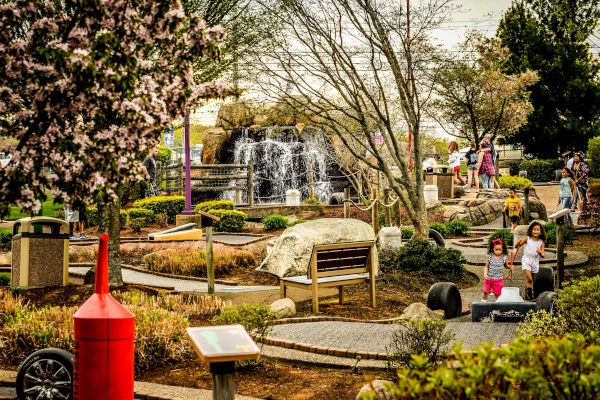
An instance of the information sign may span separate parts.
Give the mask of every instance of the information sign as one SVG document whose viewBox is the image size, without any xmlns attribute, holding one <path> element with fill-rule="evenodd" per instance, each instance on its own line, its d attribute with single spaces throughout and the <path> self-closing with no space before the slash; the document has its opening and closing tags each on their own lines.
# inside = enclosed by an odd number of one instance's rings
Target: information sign
<svg viewBox="0 0 600 400">
<path fill-rule="evenodd" d="M 246 331 L 242 325 L 227 325 L 223 326 L 197 327 L 187 328 L 187 333 L 191 340 L 193 346 L 200 359 L 204 362 L 215 363 L 231 361 L 248 360 L 258 360 L 260 354 L 260 350 Z"/>
<path fill-rule="evenodd" d="M 173 146 L 174 148 L 174 129 L 172 128 L 170 128 L 164 132 L 164 141 L 165 145 L 172 148 Z"/>
</svg>

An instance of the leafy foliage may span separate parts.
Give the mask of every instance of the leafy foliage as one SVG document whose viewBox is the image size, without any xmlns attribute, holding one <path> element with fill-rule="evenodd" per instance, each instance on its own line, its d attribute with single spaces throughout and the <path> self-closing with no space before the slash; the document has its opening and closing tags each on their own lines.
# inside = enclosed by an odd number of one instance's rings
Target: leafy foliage
<svg viewBox="0 0 600 400">
<path fill-rule="evenodd" d="M 150 225 L 150 224 L 154 223 L 155 219 L 155 215 L 153 211 L 149 209 L 141 208 L 133 208 L 126 210 L 129 220 L 141 218 L 145 224 L 144 226 Z"/>
<path fill-rule="evenodd" d="M 517 176 L 500 176 L 498 182 L 501 188 L 506 188 L 510 189 L 519 190 L 529 187 L 533 185 L 532 181 L 526 178 Z"/>
<path fill-rule="evenodd" d="M 429 228 L 435 230 L 440 233 L 443 237 L 446 237 L 448 234 L 446 227 L 446 225 L 442 223 L 431 223 L 429 226 Z"/>
<path fill-rule="evenodd" d="M 409 239 L 414 235 L 414 231 L 412 228 L 402 227 L 401 230 L 401 236 L 403 240 L 405 239 Z"/>
<path fill-rule="evenodd" d="M 268 305 L 262 304 L 243 304 L 238 307 L 231 306 L 224 308 L 220 314 L 214 318 L 212 322 L 216 325 L 223 325 L 240 324 L 250 333 L 255 333 L 262 337 L 266 336 L 271 328 L 269 323 L 276 318 L 276 314 L 272 311 Z"/>
<path fill-rule="evenodd" d="M 597 79 L 600 64 L 597 58 L 591 55 L 588 39 L 596 28 L 600 19 L 600 0 L 534 0 L 528 1 L 518 0 L 513 3 L 500 22 L 497 35 L 510 51 L 510 59 L 503 66 L 508 73 L 517 73 L 533 69 L 539 73 L 539 80 L 531 89 L 531 100 L 534 110 L 527 122 L 516 134 L 506 136 L 511 143 L 523 143 L 527 152 L 539 158 L 555 158 L 559 150 L 574 149 L 585 150 L 589 139 L 599 131 L 600 95 L 600 83 Z"/>
<path fill-rule="evenodd" d="M 555 180 L 555 171 L 564 167 L 565 165 L 564 161 L 557 159 L 544 160 L 540 159 L 541 160 L 524 160 L 519 163 L 519 170 L 523 170 L 527 171 L 527 177 L 530 181 L 537 182 L 547 182 Z"/>
<path fill-rule="evenodd" d="M 10 250 L 12 245 L 12 232 L 8 229 L 0 229 L 0 250 L 5 251 Z"/>
<path fill-rule="evenodd" d="M 507 246 L 511 246 L 513 243 L 513 234 L 510 230 L 506 229 L 498 229 L 490 234 L 488 238 L 488 246 L 491 244 L 492 240 L 499 238 L 503 240 L 507 245 Z"/>
<path fill-rule="evenodd" d="M 213 223 L 214 228 L 218 231 L 229 232 L 238 232 L 242 230 L 246 221 L 248 217 L 246 213 L 240 211 L 232 210 L 217 210 L 211 209 L 209 213 L 219 217 L 221 219 Z"/>
<path fill-rule="evenodd" d="M 156 196 L 149 198 L 138 200 L 133 203 L 133 208 L 142 208 L 152 210 L 156 216 L 156 214 L 167 213 L 169 223 L 174 223 L 176 215 L 180 214 L 185 209 L 185 198 L 182 196 Z"/>
<path fill-rule="evenodd" d="M 172 158 L 172 151 L 170 147 L 162 145 L 158 145 L 160 146 L 157 146 L 157 153 L 154 158 L 158 162 L 159 162 L 164 166 L 165 166 L 169 164 Z"/>
<path fill-rule="evenodd" d="M 401 321 L 402 329 L 395 330 L 391 337 L 390 346 L 385 350 L 388 354 L 388 364 L 389 368 L 396 368 L 400 366 L 410 366 L 414 356 L 417 355 L 427 358 L 429 362 L 434 363 L 438 362 L 447 356 L 447 347 L 453 341 L 455 336 L 452 332 L 444 331 L 447 325 L 446 321 L 442 320 L 425 319 L 419 320 Z"/>
<path fill-rule="evenodd" d="M 596 197 L 592 197 L 585 205 L 584 203 L 584 208 L 578 219 L 577 223 L 591 227 L 595 231 L 600 228 L 600 198 Z"/>
<path fill-rule="evenodd" d="M 129 218 L 128 220 L 128 224 L 132 231 L 136 233 L 140 233 L 142 229 L 143 228 L 147 226 L 147 223 L 145 218 Z"/>
<path fill-rule="evenodd" d="M 263 218 L 261 222 L 264 226 L 265 230 L 269 231 L 287 227 L 288 221 L 287 217 L 278 214 L 274 214 Z"/>
<path fill-rule="evenodd" d="M 224 85 L 206 84 L 195 85 L 191 71 L 194 62 L 219 55 L 218 43 L 225 38 L 223 27 L 207 28 L 204 22 L 194 17 L 186 17 L 179 2 L 174 0 L 126 2 L 113 0 L 98 2 L 66 2 L 35 0 L 2 1 L 0 12 L 0 83 L 3 105 L 0 111 L 0 137 L 11 136 L 20 141 L 11 161 L 0 173 L 0 200 L 2 204 L 16 203 L 21 209 L 38 211 L 48 189 L 54 197 L 74 201 L 91 201 L 97 194 L 116 194 L 116 187 L 124 181 L 135 180 L 140 174 L 139 158 L 144 150 L 158 144 L 160 132 L 199 98 L 220 97 L 229 91 Z"/>
<path fill-rule="evenodd" d="M 588 152 L 589 162 L 590 176 L 600 178 L 600 136 L 597 136 L 589 140 L 588 145 Z"/>
<path fill-rule="evenodd" d="M 468 234 L 469 230 L 469 225 L 467 222 L 460 220 L 451 220 L 453 221 L 448 221 L 445 225 L 447 232 L 449 235 L 460 236 L 464 236 Z"/>
<path fill-rule="evenodd" d="M 421 239 L 414 238 L 398 249 L 383 249 L 379 254 L 380 268 L 383 273 L 389 272 L 402 271 L 417 275 L 424 274 L 435 276 L 442 280 L 450 280 L 461 277 L 465 274 L 464 265 L 467 262 L 464 256 L 460 251 L 431 245 L 429 241 Z"/>
<path fill-rule="evenodd" d="M 9 286 L 11 281 L 11 274 L 6 272 L 0 272 L 0 286 Z"/>
<path fill-rule="evenodd" d="M 556 222 L 552 221 L 545 224 L 544 223 L 544 227 L 547 237 L 546 245 L 556 245 Z M 564 238 L 565 244 L 572 244 L 576 238 L 577 234 L 575 229 L 573 225 L 569 224 L 564 224 L 562 227 L 564 234 Z"/>
<path fill-rule="evenodd" d="M 197 214 L 200 211 L 208 212 L 211 210 L 235 210 L 235 205 L 233 201 L 225 200 L 212 200 L 208 201 L 202 202 L 196 205 L 194 210 Z"/>
</svg>

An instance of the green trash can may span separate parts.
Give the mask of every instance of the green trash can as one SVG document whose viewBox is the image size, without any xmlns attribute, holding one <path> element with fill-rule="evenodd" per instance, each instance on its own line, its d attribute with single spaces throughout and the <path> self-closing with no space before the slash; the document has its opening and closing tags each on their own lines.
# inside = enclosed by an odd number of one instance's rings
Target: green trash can
<svg viewBox="0 0 600 400">
<path fill-rule="evenodd" d="M 69 238 L 69 225 L 65 220 L 49 217 L 30 217 L 17 220 L 13 226 L 12 251 L 11 286 L 25 288 L 32 287 L 65 286 L 68 282 Z"/>
</svg>

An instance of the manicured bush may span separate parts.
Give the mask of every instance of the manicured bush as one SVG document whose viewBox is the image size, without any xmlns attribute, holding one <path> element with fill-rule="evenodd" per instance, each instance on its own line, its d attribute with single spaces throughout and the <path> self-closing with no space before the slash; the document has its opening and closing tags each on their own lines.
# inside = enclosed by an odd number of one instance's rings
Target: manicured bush
<svg viewBox="0 0 600 400">
<path fill-rule="evenodd" d="M 164 166 L 168 165 L 170 162 L 172 158 L 172 151 L 170 147 L 162 145 L 159 145 L 157 148 L 158 151 L 155 157 L 154 157 L 156 161 L 161 163 Z"/>
<path fill-rule="evenodd" d="M 505 188 L 517 190 L 521 190 L 528 187 L 531 187 L 533 184 L 531 180 L 523 177 L 515 176 L 500 176 L 498 182 L 501 188 Z"/>
<path fill-rule="evenodd" d="M 240 211 L 232 210 L 218 210 L 212 209 L 207 212 L 220 218 L 220 220 L 213 223 L 214 228 L 218 231 L 229 232 L 238 232 L 242 230 L 246 221 L 248 217 L 246 213 Z"/>
<path fill-rule="evenodd" d="M 415 231 L 411 228 L 403 227 L 401 229 L 401 236 L 403 240 L 405 239 L 409 239 L 413 236 L 414 232 Z"/>
<path fill-rule="evenodd" d="M 525 321 L 518 326 L 517 334 L 526 337 L 537 337 L 553 335 L 564 335 L 572 333 L 581 334 L 588 342 L 600 344 L 600 314 L 597 309 L 600 302 L 600 276 L 588 277 L 574 282 L 563 288 L 554 304 L 554 313 L 550 314 L 543 312 L 531 312 Z"/>
<path fill-rule="evenodd" d="M 510 230 L 506 229 L 498 229 L 490 234 L 488 238 L 488 246 L 490 245 L 491 241 L 495 239 L 500 238 L 508 245 L 506 246 L 511 246 L 513 243 L 513 234 Z"/>
<path fill-rule="evenodd" d="M 429 228 L 435 230 L 440 233 L 443 237 L 446 237 L 448 234 L 446 227 L 446 225 L 442 223 L 431 223 L 429 226 Z"/>
<path fill-rule="evenodd" d="M 148 225 L 145 219 L 143 218 L 131 218 L 128 220 L 128 224 L 131 230 L 136 233 L 140 233 L 142 229 Z"/>
<path fill-rule="evenodd" d="M 119 217 L 120 229 L 124 229 L 127 223 L 128 216 L 127 211 L 121 209 L 120 212 Z"/>
<path fill-rule="evenodd" d="M 99 226 L 100 218 L 97 207 L 96 205 L 91 205 L 86 208 L 87 220 L 87 226 Z M 120 222 L 120 228 L 122 229 L 126 226 L 128 217 L 127 211 L 121 209 L 119 218 Z"/>
<path fill-rule="evenodd" d="M 193 246 L 168 249 L 158 251 L 144 256 L 143 259 L 145 265 L 149 270 L 163 273 L 201 277 L 207 277 L 207 268 L 206 253 L 204 249 L 200 250 Z M 215 269 L 215 277 L 221 277 L 227 275 L 237 268 L 242 268 L 255 267 L 257 264 L 257 258 L 255 254 L 245 249 L 221 245 L 215 245 L 213 252 L 213 265 Z"/>
<path fill-rule="evenodd" d="M 133 208 L 126 210 L 128 217 L 130 221 L 134 219 L 142 219 L 145 224 L 144 226 L 150 225 L 155 222 L 155 215 L 153 211 L 149 209 L 141 208 Z"/>
<path fill-rule="evenodd" d="M 388 249 L 380 252 L 380 268 L 383 273 L 401 271 L 416 274 L 427 274 L 435 276 L 442 280 L 451 280 L 457 278 L 461 278 L 465 272 L 464 265 L 466 262 L 464 255 L 458 250 L 435 246 L 431 245 L 429 241 L 415 238 L 410 240 L 404 246 L 394 250 Z"/>
<path fill-rule="evenodd" d="M 11 274 L 7 272 L 0 272 L 0 286 L 9 286 L 10 284 L 11 278 Z"/>
<path fill-rule="evenodd" d="M 156 196 L 149 198 L 138 200 L 133 203 L 133 208 L 143 208 L 152 210 L 155 214 L 166 213 L 168 217 L 168 223 L 174 223 L 175 221 L 176 215 L 180 214 L 185 208 L 185 198 L 182 196 Z"/>
<path fill-rule="evenodd" d="M 533 182 L 547 182 L 555 180 L 555 170 L 562 169 L 565 165 L 564 160 L 555 159 L 551 159 L 547 160 L 522 160 L 519 165 L 519 170 L 523 170 L 527 171 L 527 178 Z"/>
<path fill-rule="evenodd" d="M 230 306 L 223 309 L 221 313 L 212 320 L 213 324 L 218 325 L 225 325 L 240 324 L 249 332 L 255 333 L 262 337 L 267 335 L 271 328 L 270 322 L 276 318 L 276 314 L 272 311 L 268 305 L 262 304 L 243 304 L 238 307 L 234 306 Z"/>
<path fill-rule="evenodd" d="M 600 136 L 596 136 L 588 141 L 588 154 L 589 160 L 588 160 L 590 171 L 590 176 L 600 178 Z"/>
<path fill-rule="evenodd" d="M 397 385 L 393 385 L 385 399 L 448 399 L 583 399 L 588 400 L 597 399 L 600 395 L 600 380 L 598 376 L 597 366 L 600 361 L 600 346 L 586 345 L 580 334 L 561 338 L 552 337 L 541 340 L 518 339 L 499 349 L 494 349 L 492 342 L 484 344 L 470 352 L 460 352 L 460 346 L 455 346 L 455 360 L 450 365 L 439 367 L 429 362 L 426 356 L 414 356 L 410 366 L 397 369 Z M 366 394 L 363 399 L 375 398 Z"/>
<path fill-rule="evenodd" d="M 549 222 L 543 225 L 546 232 L 547 238 L 546 245 L 556 245 L 556 222 Z M 563 226 L 564 238 L 565 244 L 572 244 L 575 239 L 577 235 L 574 226 L 569 224 L 564 224 Z"/>
<path fill-rule="evenodd" d="M 447 222 L 445 225 L 448 235 L 459 236 L 464 236 L 468 234 L 469 230 L 469 225 L 467 222 L 460 220 L 454 220 Z"/>
<path fill-rule="evenodd" d="M 233 201 L 225 200 L 210 200 L 212 201 L 207 201 L 199 203 L 195 207 L 195 212 L 199 214 L 199 211 L 209 212 L 209 210 L 215 210 L 219 209 L 224 210 L 235 210 L 235 205 Z"/>
<path fill-rule="evenodd" d="M 287 217 L 278 214 L 274 214 L 266 217 L 261 220 L 265 230 L 269 231 L 287 227 L 288 223 Z"/>
<path fill-rule="evenodd" d="M 5 251 L 9 250 L 11 249 L 12 241 L 12 232 L 8 229 L 0 229 L 0 250 Z"/>
</svg>

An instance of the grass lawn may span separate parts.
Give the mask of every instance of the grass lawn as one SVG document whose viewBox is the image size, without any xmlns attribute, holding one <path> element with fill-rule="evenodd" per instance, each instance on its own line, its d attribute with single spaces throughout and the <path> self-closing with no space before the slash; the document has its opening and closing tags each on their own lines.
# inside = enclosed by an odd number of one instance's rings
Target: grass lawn
<svg viewBox="0 0 600 400">
<path fill-rule="evenodd" d="M 59 216 L 58 211 L 63 209 L 63 204 L 54 204 L 53 199 L 49 199 L 42 203 L 42 209 L 41 214 L 42 216 L 57 217 Z M 31 216 L 31 214 L 22 212 L 17 206 L 9 206 L 9 214 L 3 218 L 6 220 L 15 220 Z"/>
</svg>

